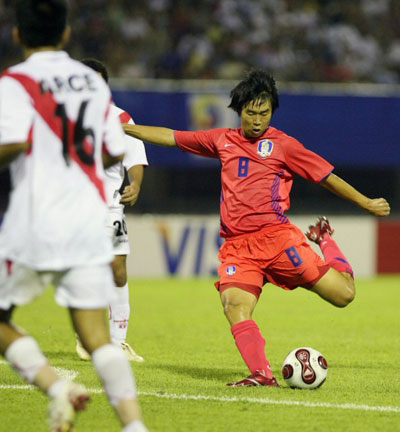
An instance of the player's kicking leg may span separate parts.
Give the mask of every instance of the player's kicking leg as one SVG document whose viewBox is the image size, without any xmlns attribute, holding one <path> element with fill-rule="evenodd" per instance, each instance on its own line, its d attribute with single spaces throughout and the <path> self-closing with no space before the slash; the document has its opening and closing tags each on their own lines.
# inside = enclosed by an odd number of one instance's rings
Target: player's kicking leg
<svg viewBox="0 0 400 432">
<path fill-rule="evenodd" d="M 142 362 L 144 361 L 143 357 L 139 356 L 126 341 L 130 315 L 130 309 L 129 288 L 127 280 L 126 259 L 126 255 L 116 255 L 112 263 L 112 267 L 115 285 L 116 297 L 115 301 L 110 304 L 109 308 L 110 316 L 110 333 L 111 339 L 114 344 L 120 345 L 129 361 Z"/>
<path fill-rule="evenodd" d="M 251 375 L 244 379 L 238 382 L 229 383 L 228 386 L 263 386 L 278 387 L 278 384 L 272 373 L 270 364 L 265 353 L 265 341 L 255 321 L 252 320 L 252 314 L 257 302 L 257 297 L 253 294 L 239 288 L 231 287 L 224 290 L 220 286 L 221 300 L 224 308 L 224 312 L 231 325 L 231 330 L 235 340 L 237 347 L 250 371 Z"/>
<path fill-rule="evenodd" d="M 49 405 L 49 424 L 51 432 L 70 431 L 73 429 L 76 413 L 86 408 L 86 404 L 89 400 L 89 396 L 87 391 L 82 385 L 67 381 L 58 376 L 55 370 L 49 365 L 48 361 L 40 349 L 35 339 L 27 335 L 12 325 L 11 320 L 11 316 L 13 308 L 6 310 L 0 310 L 0 352 L 17 372 L 22 377 L 28 382 L 35 385 L 50 397 L 51 401 Z"/>
<path fill-rule="evenodd" d="M 106 322 L 106 311 L 102 309 L 85 310 L 79 309 L 70 309 L 71 318 L 75 329 L 84 347 L 90 354 L 95 368 L 104 386 L 107 395 L 110 402 L 122 423 L 124 432 L 146 432 L 147 430 L 142 421 L 140 407 L 137 400 L 137 394 L 135 380 L 129 363 L 121 348 L 111 343 Z"/>
<path fill-rule="evenodd" d="M 308 239 L 319 245 L 326 261 L 331 268 L 310 290 L 316 293 L 329 302 L 338 307 L 344 307 L 354 300 L 355 294 L 355 286 L 352 267 L 339 248 L 337 244 L 331 237 L 334 231 L 326 217 L 320 217 L 315 224 L 310 226 L 308 231 L 305 233 Z"/>
</svg>

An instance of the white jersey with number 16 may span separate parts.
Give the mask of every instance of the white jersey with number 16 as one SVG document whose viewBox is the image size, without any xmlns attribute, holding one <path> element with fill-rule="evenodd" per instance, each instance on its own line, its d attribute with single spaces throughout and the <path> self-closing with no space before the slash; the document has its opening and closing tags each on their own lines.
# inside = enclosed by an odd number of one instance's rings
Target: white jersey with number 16
<svg viewBox="0 0 400 432">
<path fill-rule="evenodd" d="M 0 145 L 27 142 L 31 143 L 29 151 L 19 156 L 11 165 L 12 192 L 0 234 L 0 256 L 38 270 L 60 270 L 81 265 L 94 265 L 109 262 L 112 258 L 112 244 L 105 230 L 107 211 L 103 166 L 101 158 L 103 149 L 114 157 L 125 153 L 124 134 L 117 117 L 109 115 L 111 103 L 110 90 L 100 76 L 91 69 L 72 59 L 63 51 L 47 51 L 33 54 L 26 61 L 7 70 L 0 78 Z"/>
</svg>

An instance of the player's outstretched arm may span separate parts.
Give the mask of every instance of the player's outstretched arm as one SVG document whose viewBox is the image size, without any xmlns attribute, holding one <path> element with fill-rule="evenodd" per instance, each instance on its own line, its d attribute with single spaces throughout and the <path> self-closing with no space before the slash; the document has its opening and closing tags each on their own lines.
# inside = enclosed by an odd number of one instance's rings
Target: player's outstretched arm
<svg viewBox="0 0 400 432">
<path fill-rule="evenodd" d="M 30 143 L 26 142 L 24 143 L 17 143 L 2 145 L 0 147 L 0 169 L 2 169 L 9 165 L 14 159 L 18 157 L 19 154 L 25 152 L 29 149 Z"/>
<path fill-rule="evenodd" d="M 390 213 L 390 204 L 383 198 L 371 199 L 362 194 L 349 184 L 334 174 L 330 174 L 328 177 L 321 181 L 320 185 L 327 189 L 340 197 L 348 200 L 356 204 L 368 212 L 375 216 L 388 216 Z"/>
<path fill-rule="evenodd" d="M 123 128 L 126 134 L 135 138 L 154 144 L 168 147 L 172 147 L 176 146 L 176 142 L 174 136 L 174 131 L 171 129 L 159 127 L 148 126 L 144 126 L 128 124 L 122 124 Z"/>
</svg>

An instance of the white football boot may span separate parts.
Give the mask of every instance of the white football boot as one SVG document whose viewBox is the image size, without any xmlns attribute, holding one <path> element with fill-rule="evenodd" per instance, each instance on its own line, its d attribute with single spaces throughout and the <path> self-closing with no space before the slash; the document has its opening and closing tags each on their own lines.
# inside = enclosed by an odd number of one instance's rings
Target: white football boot
<svg viewBox="0 0 400 432">
<path fill-rule="evenodd" d="M 73 431 L 76 417 L 78 412 L 86 409 L 86 404 L 91 399 L 86 389 L 83 385 L 72 382 L 68 382 L 58 396 L 51 400 L 48 409 L 48 420 L 50 432 L 69 432 Z"/>
<path fill-rule="evenodd" d="M 144 358 L 140 356 L 137 354 L 136 353 L 129 344 L 125 342 L 121 342 L 120 345 L 126 356 L 129 361 L 137 362 L 140 363 L 144 362 Z"/>
<path fill-rule="evenodd" d="M 86 361 L 91 359 L 91 357 L 90 355 L 85 349 L 82 345 L 82 344 L 78 336 L 77 335 L 76 342 L 76 352 L 79 358 Z"/>
</svg>

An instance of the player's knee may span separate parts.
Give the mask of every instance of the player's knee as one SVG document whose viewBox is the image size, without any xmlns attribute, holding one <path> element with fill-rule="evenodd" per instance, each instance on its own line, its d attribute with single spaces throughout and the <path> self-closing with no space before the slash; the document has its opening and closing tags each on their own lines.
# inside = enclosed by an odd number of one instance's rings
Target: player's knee
<svg viewBox="0 0 400 432">
<path fill-rule="evenodd" d="M 352 284 L 349 280 L 342 289 L 339 297 L 337 300 L 336 306 L 341 308 L 345 307 L 351 303 L 354 300 L 355 296 L 355 288 L 354 281 Z"/>
<path fill-rule="evenodd" d="M 241 301 L 234 298 L 226 298 L 224 302 L 223 303 L 224 313 L 227 318 L 231 321 L 234 317 L 238 315 L 245 316 L 250 316 L 251 314 L 251 308 L 245 303 Z"/>
<path fill-rule="evenodd" d="M 355 288 L 354 283 L 348 285 L 347 288 L 345 296 L 346 305 L 350 304 L 355 298 Z"/>
<path fill-rule="evenodd" d="M 240 305 L 231 303 L 232 302 L 226 301 L 223 305 L 224 313 L 227 317 L 231 316 L 234 312 L 240 308 Z"/>
</svg>

